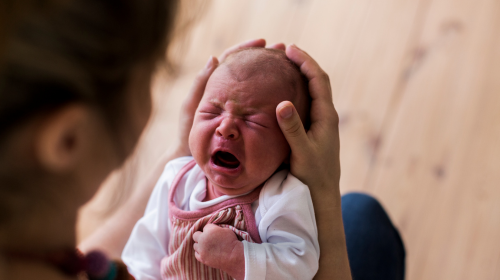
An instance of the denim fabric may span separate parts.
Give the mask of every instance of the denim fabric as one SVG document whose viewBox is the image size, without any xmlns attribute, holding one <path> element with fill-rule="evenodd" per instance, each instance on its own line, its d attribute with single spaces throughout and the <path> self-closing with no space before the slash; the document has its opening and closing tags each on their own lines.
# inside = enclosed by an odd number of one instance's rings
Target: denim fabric
<svg viewBox="0 0 500 280">
<path fill-rule="evenodd" d="M 342 196 L 342 214 L 346 237 L 348 255 L 352 274 L 353 280 L 400 280 L 404 279 L 405 269 L 405 251 L 403 242 L 397 230 L 393 225 L 384 209 L 377 200 L 367 194 L 355 193 L 350 193 Z"/>
</svg>

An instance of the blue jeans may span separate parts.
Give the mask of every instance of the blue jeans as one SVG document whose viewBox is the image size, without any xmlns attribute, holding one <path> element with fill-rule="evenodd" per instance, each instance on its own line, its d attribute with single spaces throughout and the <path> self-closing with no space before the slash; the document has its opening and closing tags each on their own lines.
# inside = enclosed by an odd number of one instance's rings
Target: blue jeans
<svg viewBox="0 0 500 280">
<path fill-rule="evenodd" d="M 342 213 L 344 226 L 346 237 L 347 249 L 353 280 L 400 280 L 404 279 L 405 267 L 405 249 L 401 238 L 397 230 L 391 222 L 385 211 L 378 201 L 369 195 L 358 193 L 350 193 L 342 196 Z"/>
</svg>

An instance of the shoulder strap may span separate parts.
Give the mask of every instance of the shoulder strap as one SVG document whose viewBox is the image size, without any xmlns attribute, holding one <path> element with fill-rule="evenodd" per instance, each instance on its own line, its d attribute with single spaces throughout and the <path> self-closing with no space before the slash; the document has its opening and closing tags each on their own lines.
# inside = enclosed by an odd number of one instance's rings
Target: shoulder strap
<svg viewBox="0 0 500 280">
<path fill-rule="evenodd" d="M 174 179 L 170 187 L 168 201 L 170 209 L 175 209 L 177 208 L 174 202 L 175 193 L 180 181 L 188 171 L 192 169 L 196 164 L 195 160 L 191 160 L 191 161 L 181 168 L 174 178 Z M 171 216 L 172 215 L 171 211 L 169 211 L 169 215 Z"/>
</svg>

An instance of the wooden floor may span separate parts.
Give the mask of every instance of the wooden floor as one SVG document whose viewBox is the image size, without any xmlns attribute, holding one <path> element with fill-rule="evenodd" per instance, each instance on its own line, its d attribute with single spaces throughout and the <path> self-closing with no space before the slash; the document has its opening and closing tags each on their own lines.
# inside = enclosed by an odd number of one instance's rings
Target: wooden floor
<svg viewBox="0 0 500 280">
<path fill-rule="evenodd" d="M 145 175 L 158 158 L 174 141 L 179 105 L 189 88 L 195 73 L 201 69 L 210 55 L 217 55 L 232 44 L 253 38 L 264 38 L 271 42 L 294 43 L 308 51 L 331 76 L 334 101 L 340 117 L 342 178 L 341 192 L 358 191 L 368 192 L 380 200 L 402 234 L 407 249 L 407 280 L 500 279 L 500 0 L 240 0 L 236 1 L 216 0 L 206 9 L 204 17 L 196 24 L 186 45 L 186 55 L 182 62 L 178 79 L 169 80 L 159 74 L 154 86 L 155 113 L 134 157 L 124 167 L 126 172 L 117 172 L 109 179 L 100 195 L 81 212 L 80 237 L 84 237 L 105 219 L 107 207 L 100 205 L 119 204 L 123 199 L 108 195 L 119 186 L 124 197 Z"/>
</svg>

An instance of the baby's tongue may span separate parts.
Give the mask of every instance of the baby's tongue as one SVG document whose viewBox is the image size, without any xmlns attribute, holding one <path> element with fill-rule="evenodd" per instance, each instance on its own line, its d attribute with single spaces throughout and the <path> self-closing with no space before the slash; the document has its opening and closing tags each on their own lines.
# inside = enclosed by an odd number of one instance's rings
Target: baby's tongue
<svg viewBox="0 0 500 280">
<path fill-rule="evenodd" d="M 219 160 L 225 164 L 230 165 L 235 165 L 239 164 L 239 162 L 232 154 L 224 152 L 220 152 L 219 155 Z"/>
</svg>

